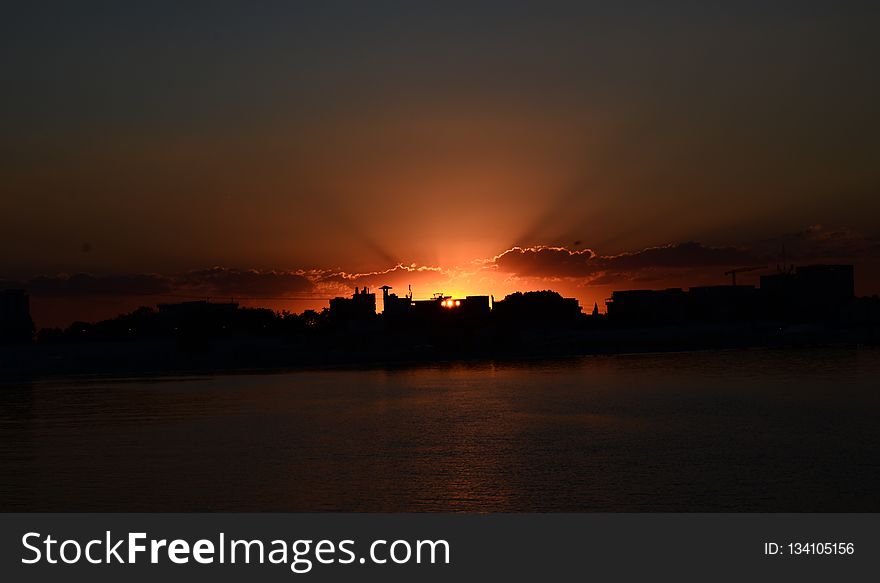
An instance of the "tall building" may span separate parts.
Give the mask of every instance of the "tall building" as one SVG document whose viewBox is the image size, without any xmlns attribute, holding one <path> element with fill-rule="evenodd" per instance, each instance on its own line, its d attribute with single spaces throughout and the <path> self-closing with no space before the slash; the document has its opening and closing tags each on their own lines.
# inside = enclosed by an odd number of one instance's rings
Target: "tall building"
<svg viewBox="0 0 880 583">
<path fill-rule="evenodd" d="M 679 324 L 686 320 L 688 307 L 687 294 L 680 288 L 670 288 L 662 290 L 636 290 L 614 291 L 610 299 L 606 301 L 607 314 L 610 322 L 615 325 L 632 326 L 657 326 Z"/>
<path fill-rule="evenodd" d="M 330 316 L 331 320 L 340 323 L 369 320 L 375 318 L 376 314 L 376 294 L 371 292 L 365 286 L 362 291 L 356 287 L 351 298 L 337 297 L 330 300 Z"/>
<path fill-rule="evenodd" d="M 726 323 L 751 320 L 755 319 L 759 312 L 758 291 L 753 285 L 716 285 L 692 287 L 688 288 L 688 319 L 693 322 L 702 323 Z"/>
<path fill-rule="evenodd" d="M 766 312 L 770 318 L 791 321 L 815 321 L 839 318 L 841 310 L 855 298 L 854 277 L 853 265 L 835 265 L 821 264 L 799 267 L 794 271 L 761 276 L 760 283 L 760 290 Z"/>
</svg>

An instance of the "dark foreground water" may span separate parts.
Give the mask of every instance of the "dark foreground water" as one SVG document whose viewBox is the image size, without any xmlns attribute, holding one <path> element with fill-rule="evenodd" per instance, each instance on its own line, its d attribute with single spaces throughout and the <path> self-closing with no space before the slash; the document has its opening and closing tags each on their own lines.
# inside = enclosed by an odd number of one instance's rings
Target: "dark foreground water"
<svg viewBox="0 0 880 583">
<path fill-rule="evenodd" d="M 388 370 L 303 372 L 179 378 L 62 380 L 6 383 L 0 389 L 0 510 L 242 511 L 880 511 L 880 351 L 864 349 L 814 349 L 596 357 L 552 362 L 486 363 Z"/>
</svg>

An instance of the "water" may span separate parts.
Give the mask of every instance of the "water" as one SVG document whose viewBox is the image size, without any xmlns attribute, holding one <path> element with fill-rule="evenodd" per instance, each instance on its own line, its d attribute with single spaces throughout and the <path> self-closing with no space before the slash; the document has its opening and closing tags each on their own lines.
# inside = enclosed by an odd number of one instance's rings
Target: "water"
<svg viewBox="0 0 880 583">
<path fill-rule="evenodd" d="M 880 511 L 880 398 L 875 381 L 880 377 L 880 351 L 864 349 L 743 351 L 600 357 L 544 362 L 462 364 L 392 370 L 324 371 L 172 378 L 46 380 L 0 386 L 0 509 L 55 511 L 770 511 Z"/>
</svg>

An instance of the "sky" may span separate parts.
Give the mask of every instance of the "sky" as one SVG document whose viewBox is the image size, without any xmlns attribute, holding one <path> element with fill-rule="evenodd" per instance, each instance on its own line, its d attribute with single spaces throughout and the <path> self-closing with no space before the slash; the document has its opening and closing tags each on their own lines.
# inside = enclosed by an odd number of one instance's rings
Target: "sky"
<svg viewBox="0 0 880 583">
<path fill-rule="evenodd" d="M 412 287 L 417 298 L 435 293 L 503 295 L 517 290 L 555 289 L 591 308 L 616 290 L 728 283 L 728 268 L 767 265 L 737 279 L 751 285 L 785 259 L 787 263 L 854 262 L 858 294 L 880 294 L 880 69 L 879 4 L 870 2 L 322 2 L 27 2 L 3 8 L 0 34 L 0 287 L 28 288 L 38 327 L 109 317 L 144 304 L 208 297 L 295 311 L 319 307 L 356 285 Z"/>
</svg>

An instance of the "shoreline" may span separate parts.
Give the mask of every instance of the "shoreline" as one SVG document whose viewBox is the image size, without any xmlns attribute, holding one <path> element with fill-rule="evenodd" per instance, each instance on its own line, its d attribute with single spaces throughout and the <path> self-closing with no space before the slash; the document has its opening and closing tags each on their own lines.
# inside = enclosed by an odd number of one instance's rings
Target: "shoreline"
<svg viewBox="0 0 880 583">
<path fill-rule="evenodd" d="M 386 368 L 418 368 L 426 366 L 492 362 L 540 362 L 597 356 L 614 356 L 743 350 L 861 347 L 875 347 L 877 343 L 873 332 L 859 334 L 844 330 L 815 330 L 786 334 L 735 334 L 728 330 L 677 330 L 626 331 L 622 334 L 601 334 L 567 331 L 544 334 L 507 343 L 488 342 L 476 346 L 470 343 L 460 347 L 425 344 L 405 346 L 365 346 L 357 348 L 308 348 L 305 343 L 282 337 L 237 337 L 209 340 L 194 348 L 173 340 L 13 345 L 0 346 L 0 383 L 58 378 L 151 377 L 253 374 L 278 374 L 288 372 L 324 370 L 370 370 Z"/>
</svg>

